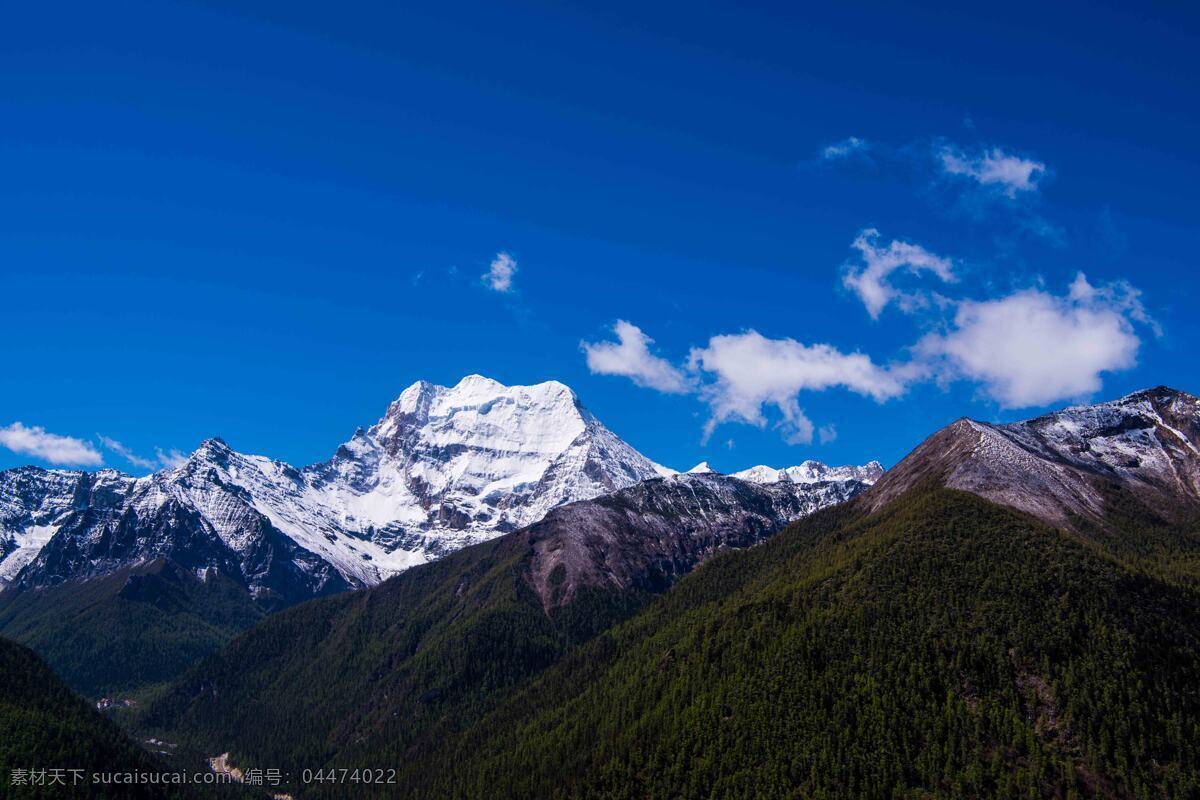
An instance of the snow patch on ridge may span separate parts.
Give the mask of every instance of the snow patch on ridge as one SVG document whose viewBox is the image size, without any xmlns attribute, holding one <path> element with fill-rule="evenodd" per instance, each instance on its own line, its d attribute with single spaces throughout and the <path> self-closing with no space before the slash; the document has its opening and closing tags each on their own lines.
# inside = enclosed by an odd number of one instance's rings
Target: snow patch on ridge
<svg viewBox="0 0 1200 800">
<path fill-rule="evenodd" d="M 832 481 L 856 480 L 871 485 L 885 472 L 879 461 L 873 461 L 861 466 L 852 465 L 831 467 L 814 460 L 806 460 L 799 465 L 778 469 L 764 465 L 760 465 L 738 472 L 733 473 L 733 477 L 760 484 L 770 484 L 784 482 L 808 484 Z"/>
</svg>

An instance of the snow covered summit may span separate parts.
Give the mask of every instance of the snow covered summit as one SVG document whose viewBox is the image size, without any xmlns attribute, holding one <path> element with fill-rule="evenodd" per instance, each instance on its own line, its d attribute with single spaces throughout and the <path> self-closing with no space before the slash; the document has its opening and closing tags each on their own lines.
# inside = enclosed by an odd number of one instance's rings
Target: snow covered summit
<svg viewBox="0 0 1200 800">
<path fill-rule="evenodd" d="M 372 428 L 359 432 L 327 462 L 304 470 L 307 481 L 323 504 L 345 512 L 345 524 L 363 531 L 392 529 L 428 534 L 426 550 L 436 554 L 446 537 L 486 538 L 490 532 L 512 530 L 541 519 L 550 508 L 566 502 L 594 497 L 658 475 L 655 465 L 612 433 L 582 406 L 572 389 L 557 381 L 512 387 L 472 374 L 450 388 L 421 381 L 407 388 Z"/>
<path fill-rule="evenodd" d="M 472 374 L 450 388 L 419 381 L 405 390 L 373 427 L 357 431 L 327 462 L 300 468 L 262 456 L 239 454 L 220 439 L 207 439 L 181 466 L 142 478 L 29 468 L 0 473 L 0 584 L 40 585 L 109 572 L 121 565 L 167 555 L 199 570 L 216 565 L 240 573 L 254 592 L 279 592 L 285 601 L 377 582 L 408 567 L 539 520 L 556 505 L 597 496 L 660 475 L 661 469 L 609 431 L 581 405 L 573 390 L 558 382 L 512 387 Z"/>
</svg>

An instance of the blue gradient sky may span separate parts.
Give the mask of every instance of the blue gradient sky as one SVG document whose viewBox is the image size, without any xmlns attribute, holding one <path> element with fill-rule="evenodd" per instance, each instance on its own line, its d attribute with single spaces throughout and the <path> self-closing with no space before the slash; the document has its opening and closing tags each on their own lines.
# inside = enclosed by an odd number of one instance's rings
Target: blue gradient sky
<svg viewBox="0 0 1200 800">
<path fill-rule="evenodd" d="M 893 463 L 932 430 L 961 415 L 1008 421 L 1074 400 L 1103 399 L 1158 383 L 1200 391 L 1196 357 L 1200 186 L 1200 25 L 1182 6 L 1018 5 L 979 11 L 946 4 L 901 13 L 884 5 L 621 5 L 377 4 L 24 3 L 7 8 L 0 36 L 0 294 L 5 322 L 0 392 L 0 430 L 14 423 L 89 442 L 110 466 L 145 472 L 98 437 L 116 439 L 143 461 L 220 434 L 236 448 L 303 464 L 324 458 L 416 378 L 449 384 L 474 371 L 513 384 L 560 378 L 612 429 L 655 460 L 683 469 L 704 458 L 721 470 L 804 460 Z M 1049 341 L 1028 359 L 1066 358 L 1051 374 L 1093 373 L 1065 389 L 1006 391 L 945 353 L 995 335 L 997 327 L 966 331 L 960 312 L 1030 296 L 1069 319 L 1108 320 L 1116 349 L 1085 369 Z M 758 395 L 710 370 L 686 368 L 690 351 L 753 330 L 784 348 L 827 344 L 838 359 L 820 387 L 804 376 L 746 423 Z M 901 267 L 886 279 L 912 303 L 890 302 L 875 319 L 842 278 L 867 266 L 851 243 L 867 228 L 945 260 L 955 281 Z M 616 320 L 626 320 L 653 339 L 649 362 L 682 380 L 673 394 L 590 369 L 580 344 L 613 341 Z M 1040 166 L 1027 188 L 981 178 L 988 154 Z M 481 277 L 501 250 L 518 263 L 509 291 L 494 291 Z M 852 353 L 867 357 L 887 396 L 841 377 Z M 705 425 L 734 391 L 740 410 L 704 436 Z M 1066 294 L 1080 271 L 1095 291 L 1085 303 Z M 47 458 L 0 448 L 0 468 Z M 854 136 L 865 145 L 826 159 L 824 149 Z M 789 407 L 800 410 L 816 431 L 807 439 Z M 975 173 L 946 171 L 947 152 Z"/>
</svg>

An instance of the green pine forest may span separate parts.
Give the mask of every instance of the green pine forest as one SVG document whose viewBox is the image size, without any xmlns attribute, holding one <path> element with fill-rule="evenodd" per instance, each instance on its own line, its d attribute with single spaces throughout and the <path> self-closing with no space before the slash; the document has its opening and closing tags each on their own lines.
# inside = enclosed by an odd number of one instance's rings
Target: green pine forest
<svg viewBox="0 0 1200 800">
<path fill-rule="evenodd" d="M 1200 603 L 1197 525 L 1170 525 L 1144 507 L 1117 514 L 1105 537 L 1065 533 L 969 494 L 923 485 L 869 516 L 856 501 L 808 517 L 756 548 L 719 555 L 660 597 L 593 595 L 548 616 L 523 580 L 521 537 L 506 537 L 397 577 L 374 590 L 310 603 L 275 615 L 200 665 L 145 714 L 140 723 L 224 751 L 246 766 L 398 768 L 400 787 L 309 786 L 302 797 L 721 798 L 1200 797 Z M 1119 542 L 1154 541 L 1145 553 Z"/>
<path fill-rule="evenodd" d="M 139 693 L 156 684 L 174 679 L 205 655 L 213 652 L 264 616 L 243 588 L 215 572 L 205 581 L 173 562 L 161 559 L 90 580 L 25 591 L 0 592 L 0 636 L 18 641 L 36 650 L 72 689 L 91 699 L 106 695 Z"/>
<path fill-rule="evenodd" d="M 13 783 L 13 769 L 79 769 L 90 775 L 95 772 L 160 772 L 169 768 L 135 743 L 113 723 L 71 692 L 33 652 L 22 646 L 0 638 L 0 749 L 0 798 L 186 798 L 196 796 L 184 789 L 145 784 L 120 786 L 91 782 L 75 784 L 72 776 L 63 776 L 70 784 L 33 786 L 23 782 Z"/>
</svg>

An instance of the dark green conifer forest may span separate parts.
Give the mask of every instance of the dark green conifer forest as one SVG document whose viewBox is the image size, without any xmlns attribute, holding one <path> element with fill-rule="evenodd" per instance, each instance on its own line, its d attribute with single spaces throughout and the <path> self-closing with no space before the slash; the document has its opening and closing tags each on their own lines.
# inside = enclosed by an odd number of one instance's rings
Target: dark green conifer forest
<svg viewBox="0 0 1200 800">
<path fill-rule="evenodd" d="M 171 561 L 157 560 L 93 579 L 30 590 L 0 592 L 0 635 L 19 641 L 36 650 L 71 688 L 89 698 L 118 693 L 136 693 L 173 678 L 264 616 L 243 588 L 214 571 L 205 581 Z"/>
<path fill-rule="evenodd" d="M 198 796 L 186 788 L 144 784 L 109 785 L 71 774 L 61 775 L 61 783 L 44 776 L 41 785 L 32 785 L 28 779 L 14 778 L 14 770 L 81 770 L 87 777 L 98 772 L 162 772 L 171 768 L 142 749 L 114 724 L 70 691 L 30 649 L 0 638 L 0 798 L 186 798 Z"/>
<path fill-rule="evenodd" d="M 1163 560 L 1160 547 L 1142 558 L 1093 538 L 1057 530 L 969 494 L 925 486 L 869 516 L 854 502 L 807 517 L 759 547 L 718 556 L 659 598 L 592 597 L 564 617 L 545 614 L 519 578 L 520 559 L 503 539 L 408 573 L 370 592 L 314 602 L 275 616 L 191 673 L 143 720 L 232 751 L 240 763 L 296 769 L 326 767 L 396 767 L 396 786 L 312 785 L 303 797 L 723 798 L 1196 797 L 1200 783 L 1200 591 L 1188 558 Z M 1196 552 L 1195 526 L 1172 526 L 1142 514 L 1149 532 L 1183 554 Z"/>
</svg>

